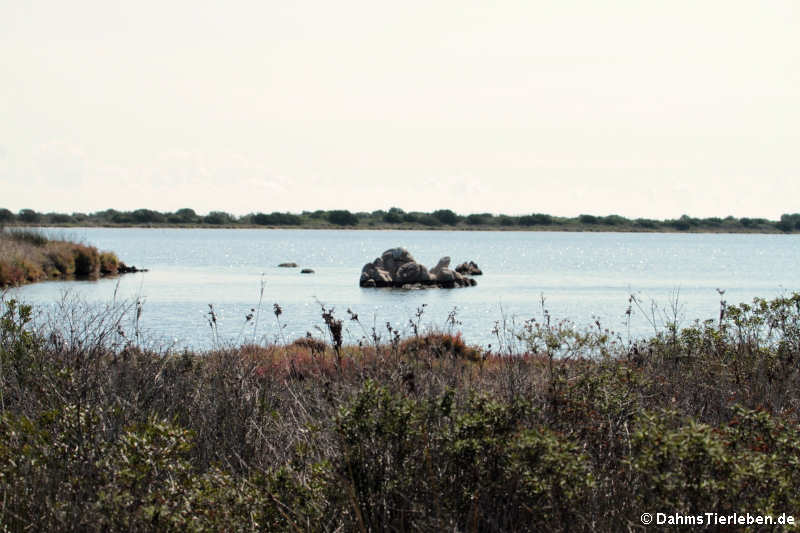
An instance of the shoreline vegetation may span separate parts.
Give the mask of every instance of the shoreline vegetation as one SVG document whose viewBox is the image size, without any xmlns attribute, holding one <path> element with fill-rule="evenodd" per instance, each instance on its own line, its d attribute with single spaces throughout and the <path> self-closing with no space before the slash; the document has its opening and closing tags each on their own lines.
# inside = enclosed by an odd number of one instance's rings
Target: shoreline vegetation
<svg viewBox="0 0 800 533">
<path fill-rule="evenodd" d="M 424 331 L 419 327 L 422 308 L 410 321 L 412 334 L 402 339 L 396 328 L 362 324 L 353 312 L 342 318 L 322 305 L 323 328 L 316 337 L 217 347 L 200 353 L 150 347 L 139 330 L 139 302 L 96 307 L 77 301 L 63 301 L 53 316 L 0 296 L 0 521 L 5 531 L 520 531 L 621 531 L 641 528 L 643 512 L 667 512 L 671 524 L 719 527 L 713 516 L 768 516 L 782 530 L 779 520 L 800 510 L 800 292 L 787 296 L 732 306 L 721 300 L 719 316 L 684 327 L 668 321 L 648 338 L 628 339 L 599 325 L 584 330 L 543 313 L 512 330 L 498 323 L 496 349 L 488 351 L 463 343 L 455 315 L 443 331 Z M 245 317 L 248 339 L 268 327 L 260 303 L 257 314 Z M 357 344 L 343 343 L 343 321 L 364 332 Z M 275 303 L 271 329 L 281 331 L 282 308 Z M 209 305 L 209 333 L 216 339 L 217 316 Z M 763 530 L 763 525 L 735 523 L 743 530 Z M 629 313 L 647 312 L 632 298 Z"/>
<path fill-rule="evenodd" d="M 136 271 L 135 267 L 129 267 L 122 263 L 113 252 L 99 251 L 96 247 L 66 240 L 50 238 L 41 232 L 23 228 L 0 228 L 0 288 L 20 285 L 47 280 L 70 279 L 96 279 L 100 277 Z"/>
<path fill-rule="evenodd" d="M 180 209 L 174 212 L 162 212 L 146 209 L 119 211 L 112 209 L 90 213 L 41 213 L 31 209 L 22 209 L 17 214 L 0 207 L 0 225 L 75 227 L 146 227 L 235 228 L 351 229 L 538 231 L 655 232 L 764 233 L 800 233 L 800 213 L 781 215 L 780 219 L 720 217 L 696 218 L 684 215 L 676 219 L 659 220 L 643 218 L 630 219 L 617 215 L 600 216 L 585 214 L 574 217 L 558 217 L 542 213 L 514 216 L 488 213 L 460 215 L 447 208 L 430 212 L 410 212 L 394 207 L 387 210 L 353 213 L 347 210 L 330 210 L 304 211 L 298 214 L 276 212 L 268 213 L 252 213 L 238 217 L 222 211 L 215 211 L 202 215 L 189 208 Z"/>
</svg>

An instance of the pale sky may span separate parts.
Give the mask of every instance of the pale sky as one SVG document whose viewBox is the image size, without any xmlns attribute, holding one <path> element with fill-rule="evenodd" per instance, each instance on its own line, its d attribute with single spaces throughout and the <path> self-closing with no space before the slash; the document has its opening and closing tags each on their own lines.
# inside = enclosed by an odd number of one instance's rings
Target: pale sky
<svg viewBox="0 0 800 533">
<path fill-rule="evenodd" d="M 146 208 L 169 211 L 184 207 L 242 213 L 343 208 L 369 211 L 396 206 L 408 210 L 451 209 L 459 213 L 619 214 L 630 217 L 726 216 L 777 217 L 800 211 L 800 9 L 796 0 L 740 1 L 482 1 L 224 1 L 4 0 L 0 2 L 0 207 L 64 212 Z"/>
</svg>

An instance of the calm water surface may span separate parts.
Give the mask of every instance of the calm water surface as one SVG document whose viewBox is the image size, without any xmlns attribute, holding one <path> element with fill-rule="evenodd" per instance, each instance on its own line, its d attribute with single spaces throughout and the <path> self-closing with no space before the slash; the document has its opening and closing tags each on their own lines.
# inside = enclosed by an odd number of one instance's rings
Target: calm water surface
<svg viewBox="0 0 800 533">
<path fill-rule="evenodd" d="M 516 323 L 542 316 L 541 297 L 553 318 L 567 318 L 581 326 L 591 326 L 597 318 L 603 325 L 627 336 L 626 312 L 630 294 L 636 294 L 648 311 L 654 301 L 660 309 L 669 307 L 676 293 L 684 326 L 695 319 L 714 318 L 719 310 L 719 287 L 729 303 L 748 301 L 757 296 L 768 298 L 800 289 L 800 235 L 660 234 L 525 232 L 373 231 L 71 228 L 44 230 L 51 235 L 62 235 L 114 251 L 123 261 L 151 271 L 96 281 L 46 282 L 15 289 L 11 295 L 28 302 L 50 305 L 62 298 L 65 290 L 89 302 L 107 303 L 114 299 L 143 300 L 142 327 L 152 339 L 182 347 L 206 348 L 214 344 L 208 320 L 209 303 L 217 312 L 220 335 L 226 341 L 293 339 L 308 332 L 321 337 L 320 303 L 333 308 L 341 319 L 349 308 L 358 313 L 362 326 L 347 321 L 348 341 L 355 342 L 374 326 L 384 334 L 387 321 L 406 335 L 410 332 L 409 321 L 424 303 L 423 326 L 445 328 L 452 310 L 468 343 L 498 345 L 493 330 L 497 322 Z M 398 246 L 406 246 L 416 259 L 432 268 L 441 256 L 450 255 L 453 266 L 468 259 L 477 262 L 484 272 L 476 287 L 448 290 L 361 289 L 358 284 L 361 267 L 387 249 Z M 637 309 L 630 324 L 630 332 L 637 337 L 652 332 L 652 326 Z M 265 284 L 258 329 L 244 317 L 258 305 L 262 278 Z M 301 275 L 298 269 L 277 268 L 277 264 L 288 260 L 313 269 L 315 274 Z M 272 310 L 275 302 L 282 306 L 282 334 Z"/>
</svg>

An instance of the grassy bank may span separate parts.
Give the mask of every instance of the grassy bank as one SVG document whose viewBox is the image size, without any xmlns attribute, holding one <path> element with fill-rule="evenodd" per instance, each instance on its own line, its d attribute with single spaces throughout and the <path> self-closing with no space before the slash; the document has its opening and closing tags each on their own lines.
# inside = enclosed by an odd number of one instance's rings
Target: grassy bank
<svg viewBox="0 0 800 533">
<path fill-rule="evenodd" d="M 4 230 L 0 227 L 0 287 L 14 286 L 48 279 L 95 278 L 105 275 L 117 274 L 121 262 L 113 252 L 99 252 L 96 247 L 59 239 L 50 239 L 41 232 L 17 228 Z"/>
<path fill-rule="evenodd" d="M 605 216 L 582 214 L 576 217 L 562 217 L 541 213 L 514 215 L 483 213 L 460 215 L 449 209 L 441 209 L 430 212 L 406 211 L 398 208 L 353 213 L 346 210 L 328 210 L 304 211 L 300 213 L 260 212 L 237 216 L 221 211 L 213 211 L 201 216 L 189 207 L 172 212 L 162 212 L 146 209 L 119 211 L 112 209 L 90 213 L 41 213 L 26 208 L 15 214 L 7 209 L 0 209 L 0 224 L 55 226 L 148 227 L 247 228 L 360 229 L 447 230 L 538 231 L 646 232 L 781 233 L 800 233 L 800 214 L 783 214 L 777 221 L 758 218 L 715 217 L 699 218 L 684 215 L 679 218 L 660 220 L 645 218 L 631 219 L 613 214 Z"/>
<path fill-rule="evenodd" d="M 137 328 L 127 329 L 137 308 L 65 306 L 54 320 L 57 332 L 41 321 L 34 332 L 33 310 L 15 302 L 3 301 L 0 329 L 0 522 L 7 531 L 412 531 L 615 531 L 640 529 L 644 512 L 701 516 L 705 513 L 797 514 L 800 507 L 800 374 L 800 293 L 789 297 L 721 308 L 719 317 L 681 329 L 672 325 L 648 339 L 628 342 L 600 327 L 583 331 L 545 315 L 513 332 L 499 331 L 503 352 L 486 352 L 464 344 L 457 332 L 421 333 L 403 340 L 389 324 L 381 332 L 366 327 L 359 345 L 342 345 L 342 323 L 331 310 L 323 310 L 328 336 L 278 344 L 225 347 L 202 353 L 159 351 L 142 347 Z"/>
</svg>

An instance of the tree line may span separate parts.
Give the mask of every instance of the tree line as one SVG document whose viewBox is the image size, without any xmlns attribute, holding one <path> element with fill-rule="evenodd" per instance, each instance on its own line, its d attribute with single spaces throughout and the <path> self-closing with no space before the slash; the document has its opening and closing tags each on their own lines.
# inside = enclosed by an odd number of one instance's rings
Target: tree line
<svg viewBox="0 0 800 533">
<path fill-rule="evenodd" d="M 441 209 L 430 212 L 408 211 L 395 207 L 369 212 L 352 212 L 348 210 L 326 210 L 306 211 L 296 214 L 286 212 L 254 213 L 238 216 L 222 211 L 212 211 L 206 214 L 199 214 L 191 208 L 182 208 L 170 213 L 146 209 L 123 211 L 108 209 L 91 213 L 72 213 L 40 212 L 27 208 L 16 213 L 0 207 L 0 225 L 20 224 L 25 225 L 178 225 L 296 227 L 397 227 L 515 229 L 572 229 L 618 231 L 705 231 L 738 232 L 742 231 L 765 232 L 776 231 L 789 232 L 800 231 L 800 213 L 782 215 L 780 219 L 721 217 L 697 218 L 686 215 L 673 219 L 628 218 L 613 214 L 605 216 L 582 214 L 576 217 L 562 217 L 541 213 L 535 213 L 516 216 L 487 213 L 460 215 L 449 209 Z"/>
</svg>

